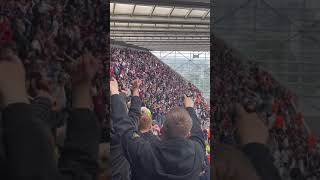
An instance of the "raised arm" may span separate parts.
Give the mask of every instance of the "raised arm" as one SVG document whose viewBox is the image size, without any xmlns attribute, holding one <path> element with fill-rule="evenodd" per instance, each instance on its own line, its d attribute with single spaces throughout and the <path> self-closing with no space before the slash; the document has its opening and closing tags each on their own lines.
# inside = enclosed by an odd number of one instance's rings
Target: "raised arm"
<svg viewBox="0 0 320 180">
<path fill-rule="evenodd" d="M 205 150 L 204 136 L 203 132 L 201 128 L 201 123 L 197 116 L 195 111 L 194 108 L 194 103 L 192 99 L 193 98 L 187 97 L 185 94 L 184 96 L 184 105 L 186 109 L 191 117 L 193 122 L 193 125 L 191 131 L 190 139 L 195 141 L 201 144 L 201 145 Z"/>
<path fill-rule="evenodd" d="M 240 139 L 240 143 L 243 147 L 242 149 L 251 162 L 255 168 L 257 173 L 263 180 L 267 180 L 271 179 L 276 180 L 280 180 L 281 178 L 278 171 L 273 163 L 272 156 L 267 146 L 266 146 L 268 138 L 268 130 L 261 119 L 258 117 L 257 113 L 250 113 L 246 112 L 242 106 L 238 104 L 236 109 L 237 111 L 237 119 L 236 124 Z"/>
<path fill-rule="evenodd" d="M 128 115 L 126 112 L 126 110 L 124 102 L 121 101 L 121 96 L 120 98 L 118 84 L 116 80 L 112 79 L 110 82 L 110 86 L 111 106 L 111 116 L 113 127 L 116 133 L 120 138 L 121 136 L 129 131 L 135 131 L 137 130 L 135 126 L 130 120 Z"/>
<path fill-rule="evenodd" d="M 20 180 L 33 179 L 60 179 L 54 156 L 53 144 L 50 140 L 50 129 L 39 118 L 35 118 L 33 112 L 32 108 L 28 101 L 25 84 L 25 73 L 23 65 L 18 58 L 12 51 L 8 50 L 5 52 L 0 52 L 0 92 L 2 99 L 1 104 L 5 107 L 2 115 L 6 156 L 6 168 L 5 172 L 7 177 L 3 174 L 3 179 L 16 179 Z"/>
<path fill-rule="evenodd" d="M 78 64 L 76 64 L 77 69 L 74 71 L 73 78 L 73 98 L 72 96 L 73 109 L 71 113 L 70 118 L 67 123 L 66 138 L 59 162 L 59 169 L 66 179 L 83 180 L 91 180 L 96 179 L 98 168 L 98 154 L 100 130 L 97 119 L 92 110 L 92 99 L 90 95 L 90 91 L 91 81 L 97 71 L 97 61 L 90 55 L 85 55 L 80 59 Z"/>
<path fill-rule="evenodd" d="M 139 96 L 139 88 L 142 82 L 138 79 L 137 79 L 132 82 L 132 90 L 131 105 L 129 109 L 128 115 L 131 120 L 135 125 L 137 127 L 138 127 L 138 123 L 141 116 L 141 104 L 142 104 L 141 100 Z"/>
<path fill-rule="evenodd" d="M 138 158 L 143 156 L 140 155 L 144 153 L 144 157 L 149 154 L 148 148 L 150 148 L 150 144 L 142 139 L 138 134 L 137 128 L 131 121 L 126 111 L 124 102 L 122 102 L 119 93 L 118 84 L 116 80 L 112 79 L 110 82 L 111 107 L 111 116 L 113 127 L 115 131 L 120 138 L 122 147 L 126 157 L 132 166 L 135 166 L 139 162 L 147 160 L 149 158 Z M 138 148 L 140 154 L 138 154 Z"/>
</svg>

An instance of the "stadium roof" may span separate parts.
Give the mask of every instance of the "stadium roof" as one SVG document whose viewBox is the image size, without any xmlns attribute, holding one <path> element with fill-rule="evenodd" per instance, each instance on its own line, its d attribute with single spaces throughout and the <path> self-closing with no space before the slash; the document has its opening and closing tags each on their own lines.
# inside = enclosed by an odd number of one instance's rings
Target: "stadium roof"
<svg viewBox="0 0 320 180">
<path fill-rule="evenodd" d="M 110 5 L 110 37 L 115 40 L 124 42 L 152 50 L 176 50 L 195 51 L 199 50 L 204 51 L 209 51 L 210 47 L 210 0 L 160 0 L 111 0 Z"/>
</svg>

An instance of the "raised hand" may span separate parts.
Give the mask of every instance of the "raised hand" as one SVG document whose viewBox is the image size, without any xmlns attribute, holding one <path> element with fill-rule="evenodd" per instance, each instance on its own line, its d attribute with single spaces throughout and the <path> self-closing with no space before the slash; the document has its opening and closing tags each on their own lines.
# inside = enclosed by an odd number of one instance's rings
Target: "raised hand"
<svg viewBox="0 0 320 180">
<path fill-rule="evenodd" d="M 27 103 L 29 102 L 27 96 L 26 89 L 25 74 L 25 70 L 23 65 L 19 58 L 14 54 L 12 50 L 8 49 L 2 49 L 0 53 L 0 93 L 2 97 L 3 102 L 1 102 L 5 105 L 8 105 L 13 103 L 22 102 Z"/>
<path fill-rule="evenodd" d="M 119 86 L 117 80 L 116 81 L 113 77 L 110 82 L 110 94 L 111 96 L 117 94 L 119 94 Z"/>
<path fill-rule="evenodd" d="M 96 59 L 90 54 L 86 54 L 82 56 L 78 59 L 78 61 L 73 65 L 72 76 L 72 82 L 74 85 L 83 84 L 90 84 L 91 81 L 96 74 L 98 70 L 98 63 Z"/>
<path fill-rule="evenodd" d="M 192 107 L 193 108 L 194 107 L 194 103 L 191 97 L 189 97 L 185 95 L 184 96 L 184 104 L 185 108 Z"/>
<path fill-rule="evenodd" d="M 77 62 L 73 65 L 72 75 L 73 93 L 73 107 L 76 108 L 87 108 L 91 109 L 92 107 L 92 99 L 90 93 L 91 82 L 94 77 L 96 74 L 98 69 L 98 65 L 97 61 L 92 55 L 87 53 L 79 58 Z"/>
<path fill-rule="evenodd" d="M 135 96 L 139 96 L 139 89 L 142 83 L 143 82 L 139 79 L 135 79 L 137 80 L 132 81 L 132 95 Z"/>
<path fill-rule="evenodd" d="M 237 116 L 236 125 L 240 139 L 240 144 L 245 145 L 251 143 L 257 143 L 266 144 L 268 139 L 268 130 L 267 128 L 257 114 L 258 113 L 250 113 L 246 112 L 244 108 L 240 104 L 236 104 L 236 112 Z"/>
<path fill-rule="evenodd" d="M 136 79 L 132 81 L 132 89 L 139 89 L 142 83 L 143 82 L 139 79 Z"/>
</svg>

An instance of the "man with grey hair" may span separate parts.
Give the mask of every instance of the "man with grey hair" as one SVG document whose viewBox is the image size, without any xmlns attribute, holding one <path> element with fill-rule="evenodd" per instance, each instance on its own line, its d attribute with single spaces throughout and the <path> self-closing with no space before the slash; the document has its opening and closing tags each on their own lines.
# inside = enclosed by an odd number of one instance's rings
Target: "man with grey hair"
<svg viewBox="0 0 320 180">
<path fill-rule="evenodd" d="M 140 136 L 137 127 L 131 122 L 119 95 L 119 89 L 117 81 L 113 79 L 110 81 L 111 111 L 111 120 L 116 133 L 121 137 L 121 144 L 126 157 L 130 164 L 132 171 L 132 180 L 197 180 L 203 168 L 203 164 L 205 157 L 205 149 L 204 136 L 202 131 L 200 122 L 196 115 L 194 108 L 194 102 L 190 97 L 184 96 L 184 108 L 176 108 L 172 110 L 167 114 L 165 124 L 164 122 L 163 140 L 156 144 L 152 144 Z"/>
</svg>

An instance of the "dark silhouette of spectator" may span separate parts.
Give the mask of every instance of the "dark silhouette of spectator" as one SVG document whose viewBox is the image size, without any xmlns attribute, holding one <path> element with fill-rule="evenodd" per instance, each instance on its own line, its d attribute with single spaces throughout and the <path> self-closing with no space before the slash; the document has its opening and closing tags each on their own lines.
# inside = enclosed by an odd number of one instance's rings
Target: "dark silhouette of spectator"
<svg viewBox="0 0 320 180">
<path fill-rule="evenodd" d="M 141 180 L 146 179 L 198 179 L 203 168 L 203 164 L 205 157 L 205 147 L 204 138 L 199 119 L 198 119 L 194 110 L 194 103 L 191 98 L 184 96 L 184 105 L 186 109 L 182 108 L 175 108 L 167 113 L 163 129 L 163 138 L 160 144 L 152 144 L 141 137 L 136 126 L 131 121 L 126 111 L 125 106 L 119 95 L 119 86 L 116 80 L 110 80 L 111 106 L 111 115 L 113 127 L 120 138 L 121 145 L 126 158 L 129 162 L 132 170 L 132 179 L 137 179 Z"/>
</svg>

